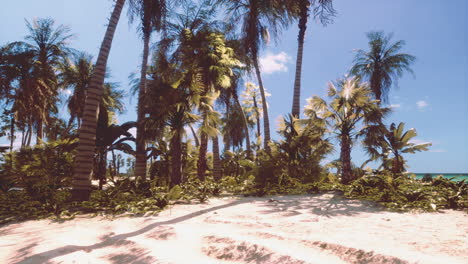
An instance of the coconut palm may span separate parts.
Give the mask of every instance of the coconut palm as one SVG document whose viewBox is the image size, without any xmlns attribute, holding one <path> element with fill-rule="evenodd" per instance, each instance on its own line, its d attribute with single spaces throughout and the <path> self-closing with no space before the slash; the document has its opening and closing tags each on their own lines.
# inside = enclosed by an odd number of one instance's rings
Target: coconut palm
<svg viewBox="0 0 468 264">
<path fill-rule="evenodd" d="M 331 18 L 336 14 L 332 4 L 332 0 L 297 0 L 295 1 L 286 1 L 289 11 L 293 13 L 293 15 L 298 17 L 298 26 L 299 30 L 298 35 L 298 46 L 296 62 L 296 66 L 294 86 L 294 91 L 292 109 L 292 115 L 299 118 L 300 112 L 301 77 L 303 53 L 305 34 L 310 10 L 312 7 L 314 17 L 319 19 L 323 26 L 331 22 Z"/>
<path fill-rule="evenodd" d="M 256 126 L 256 135 L 258 139 L 261 135 L 260 120 L 262 116 L 263 112 L 263 103 L 260 93 L 259 87 L 253 83 L 247 82 L 245 85 L 245 89 L 240 96 L 243 98 L 242 103 L 244 111 L 247 117 L 249 126 Z M 265 96 L 267 97 L 271 95 L 265 90 Z"/>
<path fill-rule="evenodd" d="M 367 153 L 371 156 L 371 160 L 382 160 L 382 166 L 386 169 L 390 169 L 395 177 L 399 175 L 404 171 L 406 162 L 402 156 L 403 153 L 409 153 L 413 154 L 422 151 L 427 151 L 428 147 L 432 145 L 431 143 L 424 143 L 418 144 L 411 142 L 417 135 L 415 128 L 405 131 L 404 128 L 405 124 L 401 122 L 397 127 L 395 123 L 393 123 L 387 128 L 384 126 L 372 126 L 367 128 L 366 132 L 366 136 L 363 142 Z"/>
<path fill-rule="evenodd" d="M 353 180 L 351 161 L 351 151 L 354 138 L 359 135 L 361 122 L 365 125 L 377 124 L 390 112 L 390 108 L 380 108 L 376 100 L 372 100 L 371 92 L 366 83 L 361 83 L 358 77 L 349 77 L 344 79 L 339 79 L 334 83 L 330 82 L 328 86 L 328 95 L 331 100 L 328 104 L 324 99 L 317 96 L 307 99 L 308 105 L 306 105 L 304 113 L 311 122 L 321 126 L 325 124 L 329 127 L 330 132 L 336 136 L 340 143 L 340 158 L 342 166 L 342 183 L 347 184 Z"/>
<path fill-rule="evenodd" d="M 259 53 L 263 44 L 269 41 L 270 31 L 275 37 L 280 29 L 287 26 L 291 18 L 285 7 L 281 1 L 259 0 L 226 0 L 222 1 L 227 5 L 227 10 L 234 24 L 239 21 L 243 21 L 241 33 L 243 42 L 243 48 L 246 55 L 252 59 L 247 63 L 252 63 L 260 88 L 263 106 L 264 132 L 264 147 L 269 153 L 269 143 L 271 138 L 270 133 L 270 127 L 268 109 L 266 102 L 266 95 L 261 76 L 259 62 Z"/>
<path fill-rule="evenodd" d="M 81 120 L 83 116 L 84 107 L 86 95 L 86 90 L 89 84 L 93 70 L 92 56 L 83 52 L 81 52 L 74 56 L 72 61 L 66 59 L 60 66 L 60 72 L 61 86 L 65 89 L 73 89 L 71 96 L 67 100 L 67 105 L 70 113 L 69 126 L 76 120 L 79 129 L 81 124 Z"/>
<path fill-rule="evenodd" d="M 399 53 L 405 44 L 405 41 L 401 40 L 393 43 L 391 41 L 393 34 L 385 35 L 382 31 L 377 32 L 372 32 L 366 33 L 369 40 L 369 51 L 358 49 L 354 60 L 354 64 L 350 72 L 353 74 L 361 77 L 361 79 L 366 80 L 370 82 L 370 87 L 375 98 L 380 101 L 388 102 L 388 95 L 392 84 L 397 83 L 398 79 L 402 76 L 405 71 L 412 73 L 411 64 L 415 61 L 415 57 L 406 53 Z"/>
<path fill-rule="evenodd" d="M 148 109 L 149 117 L 145 119 L 145 128 L 149 131 L 156 131 L 160 132 L 151 134 L 156 138 L 165 136 L 169 142 L 169 146 L 171 174 L 170 185 L 172 186 L 177 185 L 183 182 L 182 167 L 182 140 L 185 134 L 185 127 L 198 121 L 199 117 L 192 113 L 194 102 L 193 93 L 183 85 L 171 85 L 175 78 L 178 72 L 174 71 L 170 74 L 164 76 L 159 73 L 155 74 L 150 82 L 148 82 L 148 96 L 145 100 L 148 104 Z M 162 133 L 165 127 L 168 133 Z M 158 140 L 159 145 L 162 144 L 161 140 Z"/>
<path fill-rule="evenodd" d="M 86 97 L 82 123 L 79 130 L 79 143 L 76 151 L 77 155 L 75 160 L 72 195 L 72 199 L 77 200 L 88 200 L 91 190 L 91 177 L 93 168 L 92 163 L 94 152 L 96 137 L 97 116 L 99 109 L 99 105 L 103 91 L 103 86 L 105 75 L 107 61 L 116 27 L 118 23 L 122 9 L 126 0 L 117 0 L 114 7 L 100 50 L 97 60 L 87 92 L 87 97 Z"/>
<path fill-rule="evenodd" d="M 137 131 L 136 152 L 135 173 L 136 177 L 146 181 L 147 165 L 145 135 L 143 127 L 143 121 L 145 113 L 145 107 L 142 103 L 146 92 L 146 80 L 149 49 L 149 45 L 151 34 L 154 30 L 160 31 L 165 25 L 167 10 L 167 0 L 129 0 L 129 18 L 132 23 L 136 16 L 141 22 L 140 28 L 143 40 L 143 51 L 139 86 L 137 116 Z"/>
<path fill-rule="evenodd" d="M 23 45 L 27 50 L 33 54 L 34 62 L 34 66 L 33 71 L 36 77 L 36 82 L 34 92 L 35 101 L 41 111 L 35 118 L 36 127 L 37 143 L 41 141 L 43 137 L 43 126 L 50 117 L 49 113 L 54 108 L 57 101 L 58 89 L 58 84 L 57 75 L 55 69 L 60 61 L 65 57 L 72 53 L 72 49 L 68 48 L 69 40 L 74 36 L 69 33 L 70 31 L 68 27 L 61 25 L 54 27 L 55 23 L 53 19 L 47 18 L 34 20 L 32 24 L 27 21 L 26 23 L 29 33 L 25 38 L 25 42 L 16 42 L 11 45 Z"/>
</svg>

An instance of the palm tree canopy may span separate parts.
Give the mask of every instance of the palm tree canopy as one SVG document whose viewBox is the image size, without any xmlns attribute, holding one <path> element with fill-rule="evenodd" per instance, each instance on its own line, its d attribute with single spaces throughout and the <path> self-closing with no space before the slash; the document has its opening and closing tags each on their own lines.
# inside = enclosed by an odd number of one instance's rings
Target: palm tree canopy
<svg viewBox="0 0 468 264">
<path fill-rule="evenodd" d="M 376 99 L 384 102 L 388 102 L 388 97 L 389 91 L 393 84 L 396 84 L 398 80 L 402 76 L 405 71 L 412 73 L 411 64 L 415 61 L 415 57 L 409 54 L 403 53 L 399 53 L 405 44 L 405 41 L 401 40 L 393 43 L 391 41 L 393 34 L 386 35 L 382 31 L 377 32 L 369 32 L 367 36 L 369 40 L 369 51 L 358 49 L 354 60 L 354 65 L 350 71 L 351 74 L 359 76 L 364 80 L 368 80 L 372 91 Z"/>
<path fill-rule="evenodd" d="M 389 108 L 379 108 L 377 101 L 372 99 L 371 92 L 367 83 L 361 83 L 359 78 L 355 77 L 351 77 L 343 79 L 339 79 L 334 83 L 330 82 L 328 88 L 328 96 L 332 99 L 329 103 L 317 96 L 307 99 L 308 104 L 306 105 L 304 114 L 310 118 L 322 122 L 326 122 L 333 132 L 339 134 L 345 131 L 353 131 L 361 120 L 366 124 L 376 123 L 391 112 Z"/>
</svg>

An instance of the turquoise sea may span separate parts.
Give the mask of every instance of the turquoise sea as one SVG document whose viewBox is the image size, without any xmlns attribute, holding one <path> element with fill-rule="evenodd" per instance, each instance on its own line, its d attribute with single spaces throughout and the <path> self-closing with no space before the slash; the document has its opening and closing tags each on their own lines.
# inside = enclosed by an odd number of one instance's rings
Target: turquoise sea
<svg viewBox="0 0 468 264">
<path fill-rule="evenodd" d="M 445 178 L 455 178 L 452 180 L 459 181 L 463 180 L 468 181 L 468 173 L 428 173 L 431 174 L 433 178 L 437 177 L 437 176 L 441 175 Z M 426 173 L 412 173 L 416 175 L 416 179 L 421 179 Z"/>
</svg>

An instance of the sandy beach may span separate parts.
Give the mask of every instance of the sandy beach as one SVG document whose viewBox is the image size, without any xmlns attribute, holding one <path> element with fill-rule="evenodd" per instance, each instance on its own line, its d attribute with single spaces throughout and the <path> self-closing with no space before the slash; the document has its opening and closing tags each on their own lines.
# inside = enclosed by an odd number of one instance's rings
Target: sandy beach
<svg viewBox="0 0 468 264">
<path fill-rule="evenodd" d="M 249 197 L 245 198 L 234 197 L 214 198 L 203 204 L 177 204 L 153 217 L 126 217 L 110 218 L 80 216 L 72 220 L 60 223 L 49 220 L 33 221 L 11 224 L 0 228 L 0 263 L 234 263 L 452 263 L 468 263 L 468 215 L 460 211 L 447 210 L 435 213 L 399 213 L 387 212 L 369 202 L 344 199 L 333 193 L 308 196 L 280 196 L 260 198 Z"/>
</svg>

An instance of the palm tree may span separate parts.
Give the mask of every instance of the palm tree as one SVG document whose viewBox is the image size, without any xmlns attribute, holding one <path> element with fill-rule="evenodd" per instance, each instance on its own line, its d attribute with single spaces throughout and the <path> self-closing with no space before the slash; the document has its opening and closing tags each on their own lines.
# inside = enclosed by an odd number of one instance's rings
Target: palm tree
<svg viewBox="0 0 468 264">
<path fill-rule="evenodd" d="M 81 126 L 81 122 L 83 115 L 87 88 L 94 68 L 92 61 L 92 56 L 84 52 L 81 52 L 73 57 L 73 61 L 65 60 L 60 66 L 60 72 L 61 86 L 65 89 L 73 89 L 73 92 L 67 101 L 70 118 L 67 124 L 71 125 L 76 119 L 78 128 Z"/>
<path fill-rule="evenodd" d="M 388 108 L 380 108 L 376 100 L 372 100 L 371 96 L 371 92 L 366 83 L 360 83 L 359 78 L 353 77 L 349 77 L 345 79 L 339 79 L 334 83 L 329 83 L 328 90 L 328 96 L 332 99 L 329 103 L 317 96 L 307 99 L 308 104 L 305 108 L 305 114 L 311 122 L 321 126 L 325 124 L 328 126 L 331 133 L 335 134 L 340 142 L 341 151 L 340 152 L 340 158 L 342 166 L 342 183 L 347 184 L 353 180 L 351 161 L 351 151 L 353 138 L 359 135 L 360 131 L 358 125 L 362 122 L 366 125 L 378 124 L 391 110 Z"/>
<path fill-rule="evenodd" d="M 144 119 L 145 128 L 150 131 L 159 131 L 152 136 L 161 137 L 163 133 L 169 142 L 169 146 L 171 174 L 170 185 L 172 186 L 177 185 L 183 182 L 182 167 L 182 140 L 184 136 L 186 126 L 198 121 L 199 117 L 191 112 L 194 102 L 193 93 L 183 85 L 173 85 L 178 73 L 174 70 L 169 74 L 164 75 L 160 72 L 154 74 L 152 80 L 148 82 L 148 95 L 145 99 L 145 103 L 148 103 L 148 109 L 149 117 Z M 160 139 L 158 148 L 163 147 Z M 167 133 L 162 132 L 165 128 L 167 129 Z"/>
<path fill-rule="evenodd" d="M 397 127 L 395 123 L 391 124 L 388 129 L 384 126 L 372 126 L 367 128 L 366 136 L 363 142 L 367 152 L 371 157 L 370 161 L 377 160 L 382 160 L 382 166 L 387 169 L 391 167 L 391 171 L 395 177 L 401 174 L 404 170 L 405 161 L 402 156 L 403 153 L 411 153 L 413 154 L 420 151 L 427 151 L 428 147 L 432 145 L 431 143 L 427 143 L 417 144 L 410 141 L 417 136 L 416 130 L 412 128 L 408 131 L 404 131 L 405 124 L 401 122 Z"/>
<path fill-rule="evenodd" d="M 275 37 L 279 30 L 289 24 L 290 19 L 287 10 L 281 1 L 259 0 L 224 0 L 227 4 L 227 10 L 231 15 L 231 19 L 235 24 L 239 21 L 243 21 L 242 32 L 243 48 L 246 55 L 250 57 L 252 64 L 256 74 L 260 88 L 263 106 L 264 132 L 264 147 L 269 153 L 269 143 L 271 139 L 270 132 L 270 127 L 268 109 L 266 102 L 266 95 L 261 76 L 259 64 L 259 52 L 262 44 L 269 41 L 269 29 Z"/>
<path fill-rule="evenodd" d="M 2 48 L 2 59 L 0 67 L 0 74 L 2 81 L 2 96 L 1 100 L 4 105 L 4 115 L 10 116 L 10 139 L 13 140 L 15 128 L 22 132 L 22 146 L 30 145 L 35 123 L 39 116 L 44 116 L 44 111 L 48 111 L 43 106 L 44 97 L 41 93 L 42 83 L 37 76 L 35 53 L 27 47 L 25 43 L 19 42 L 9 44 Z"/>
<path fill-rule="evenodd" d="M 84 108 L 82 124 L 79 130 L 79 141 L 76 152 L 77 153 L 75 161 L 73 182 L 72 197 L 73 200 L 88 200 L 91 190 L 91 177 L 93 168 L 92 163 L 94 152 L 96 137 L 97 116 L 99 109 L 99 105 L 103 91 L 103 86 L 105 75 L 107 61 L 113 38 L 125 0 L 117 0 L 106 31 L 88 89 Z"/>
<path fill-rule="evenodd" d="M 26 20 L 26 24 L 30 34 L 25 37 L 26 42 L 17 42 L 16 45 L 24 45 L 34 56 L 34 70 L 38 82 L 36 85 L 35 100 L 41 110 L 40 114 L 36 116 L 37 144 L 43 139 L 43 127 L 45 122 L 50 118 L 49 113 L 50 109 L 55 109 L 55 105 L 57 101 L 58 89 L 58 82 L 55 70 L 60 60 L 72 53 L 72 50 L 68 48 L 68 41 L 74 36 L 68 33 L 70 32 L 69 28 L 61 25 L 54 29 L 54 20 L 49 18 L 35 20 L 32 25 Z"/>
<path fill-rule="evenodd" d="M 330 18 L 336 14 L 332 4 L 332 0 L 297 0 L 295 1 L 286 1 L 286 4 L 289 5 L 289 11 L 299 18 L 298 25 L 299 30 L 298 35 L 298 45 L 295 76 L 293 101 L 291 114 L 299 119 L 300 111 L 301 78 L 302 69 L 302 65 L 304 42 L 308 19 L 311 5 L 313 8 L 314 17 L 319 18 L 320 22 L 324 25 L 328 24 L 331 20 Z"/>
<path fill-rule="evenodd" d="M 258 138 L 261 136 L 260 119 L 263 113 L 263 103 L 260 93 L 259 87 L 253 83 L 247 82 L 245 85 L 245 89 L 241 95 L 243 99 L 242 102 L 244 111 L 247 117 L 249 126 L 256 126 L 256 137 Z M 271 96 L 266 90 L 265 93 L 266 97 Z"/>
<path fill-rule="evenodd" d="M 366 34 L 369 40 L 369 51 L 358 49 L 353 63 L 355 63 L 351 69 L 350 73 L 370 82 L 370 87 L 375 98 L 380 101 L 388 102 L 388 97 L 389 91 L 393 83 L 398 81 L 405 71 L 412 73 L 411 64 L 415 61 L 415 57 L 409 54 L 403 53 L 398 53 L 406 43 L 402 39 L 394 43 L 391 43 L 392 34 L 385 35 L 382 31 L 378 32 L 370 32 Z"/>
<path fill-rule="evenodd" d="M 147 165 L 145 136 L 143 124 L 143 120 L 145 115 L 145 107 L 142 102 L 146 92 L 146 80 L 150 38 L 153 30 L 161 30 L 165 25 L 167 10 L 167 0 L 129 0 L 129 14 L 130 20 L 132 23 L 136 15 L 141 21 L 141 29 L 143 40 L 143 51 L 140 78 L 140 84 L 138 96 L 137 121 L 138 126 L 137 129 L 135 176 L 144 180 L 146 180 Z"/>
</svg>

